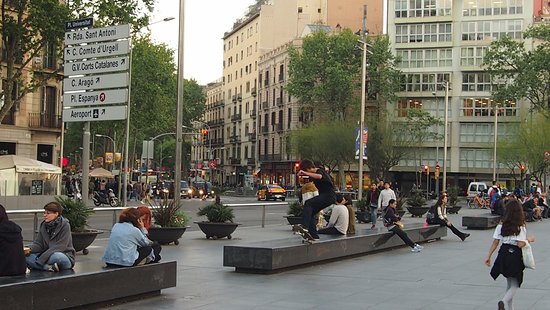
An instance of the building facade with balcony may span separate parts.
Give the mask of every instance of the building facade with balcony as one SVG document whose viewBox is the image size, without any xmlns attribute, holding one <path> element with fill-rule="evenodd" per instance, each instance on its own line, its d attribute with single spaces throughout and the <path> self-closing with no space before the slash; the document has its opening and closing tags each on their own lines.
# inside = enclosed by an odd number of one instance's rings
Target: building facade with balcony
<svg viewBox="0 0 550 310">
<path fill-rule="evenodd" d="M 18 104 L 14 104 L 8 113 L 0 122 L 0 155 L 18 155 L 60 166 L 62 121 L 61 116 L 62 75 L 47 81 L 45 85 L 30 93 L 23 96 Z M 50 46 L 39 55 L 30 60 L 29 64 L 23 69 L 22 80 L 26 83 L 30 80 L 30 76 L 36 72 L 44 71 L 52 74 L 59 69 L 60 63 L 56 56 L 56 51 Z M 2 47 L 2 89 L 6 90 L 6 62 L 4 50 Z M 14 83 L 11 94 L 4 94 L 9 95 L 14 99 L 20 96 L 20 91 L 23 86 Z M 15 66 L 20 66 L 24 61 L 16 61 Z M 3 105 L 3 98 L 0 104 Z"/>
<path fill-rule="evenodd" d="M 289 0 L 287 1 L 266 1 L 247 12 L 244 17 L 236 21 L 232 30 L 224 34 L 224 60 L 223 79 L 225 99 L 225 159 L 224 164 L 225 184 L 237 186 L 250 186 L 259 182 L 274 182 L 286 184 L 291 182 L 292 162 L 296 161 L 289 152 L 287 145 L 289 130 L 298 126 L 298 109 L 296 104 L 283 89 L 288 77 L 288 60 L 286 54 L 286 45 L 302 36 L 310 24 L 327 24 L 335 28 L 346 27 L 356 30 L 362 28 L 363 4 L 369 4 L 373 18 L 368 21 L 368 28 L 375 32 L 382 31 L 383 9 L 382 0 L 361 1 L 357 0 L 343 2 L 335 0 Z"/>
<path fill-rule="evenodd" d="M 225 162 L 224 152 L 225 148 L 224 142 L 225 106 L 223 83 L 221 79 L 210 83 L 205 87 L 206 99 L 206 103 L 205 112 L 203 120 L 208 131 L 207 136 L 205 140 L 195 138 L 191 162 L 195 163 L 202 161 L 201 168 L 195 165 L 193 168 L 207 170 L 209 176 L 208 180 L 215 184 L 223 185 L 224 181 L 224 173 L 223 166 Z M 207 164 L 203 165 L 206 160 Z"/>
<path fill-rule="evenodd" d="M 405 116 L 405 109 L 413 108 L 422 109 L 443 120 L 445 111 L 445 84 L 449 82 L 448 101 L 447 185 L 465 188 L 467 183 L 474 179 L 489 181 L 493 180 L 494 155 L 495 111 L 498 115 L 497 140 L 506 140 L 512 137 L 530 109 L 525 101 L 496 103 L 491 100 L 491 82 L 489 74 L 482 68 L 483 57 L 491 42 L 505 35 L 521 40 L 523 31 L 533 23 L 533 1 L 478 1 L 429 0 L 417 1 L 398 0 L 388 2 L 388 33 L 395 53 L 401 60 L 400 69 L 403 73 L 398 103 L 388 105 L 388 109 L 396 120 Z M 418 157 L 405 158 L 392 170 L 413 172 L 420 170 L 419 164 L 427 164 L 433 168 L 436 164 L 443 166 L 443 139 L 435 141 L 428 141 Z M 503 180 L 508 171 L 497 164 L 496 170 Z M 444 126 L 439 126 L 431 130 L 444 134 Z M 409 173 L 409 178 L 415 174 Z"/>
</svg>

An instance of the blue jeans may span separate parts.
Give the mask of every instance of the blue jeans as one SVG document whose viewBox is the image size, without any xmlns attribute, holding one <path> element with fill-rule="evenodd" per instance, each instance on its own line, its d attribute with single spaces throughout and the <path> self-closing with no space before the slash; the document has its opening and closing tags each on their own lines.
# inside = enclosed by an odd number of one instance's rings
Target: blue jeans
<svg viewBox="0 0 550 310">
<path fill-rule="evenodd" d="M 369 206 L 370 208 L 371 224 L 374 225 L 376 224 L 378 215 L 377 213 L 377 209 L 378 209 L 376 204 L 370 204 Z"/>
<path fill-rule="evenodd" d="M 64 253 L 60 252 L 53 252 L 50 256 L 46 264 L 42 265 L 37 262 L 38 254 L 32 253 L 26 257 L 26 261 L 27 265 L 30 269 L 43 270 L 48 270 L 49 265 L 57 264 L 60 270 L 72 269 L 72 265 L 68 257 Z"/>
</svg>

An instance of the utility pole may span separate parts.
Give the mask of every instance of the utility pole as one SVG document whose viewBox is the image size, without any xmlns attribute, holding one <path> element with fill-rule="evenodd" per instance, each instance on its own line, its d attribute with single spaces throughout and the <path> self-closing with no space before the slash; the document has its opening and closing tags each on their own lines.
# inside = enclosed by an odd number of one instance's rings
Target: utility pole
<svg viewBox="0 0 550 310">
<path fill-rule="evenodd" d="M 363 136 L 364 129 L 364 125 L 366 97 L 366 75 L 367 45 L 367 32 L 366 28 L 367 12 L 367 5 L 363 5 L 363 10 L 362 41 L 363 48 L 362 61 L 362 81 L 361 96 L 361 111 L 359 129 L 359 150 L 358 154 L 359 162 L 358 175 L 359 173 L 358 182 L 358 199 L 361 200 L 363 192 L 363 174 L 364 148 L 365 148 Z"/>
</svg>

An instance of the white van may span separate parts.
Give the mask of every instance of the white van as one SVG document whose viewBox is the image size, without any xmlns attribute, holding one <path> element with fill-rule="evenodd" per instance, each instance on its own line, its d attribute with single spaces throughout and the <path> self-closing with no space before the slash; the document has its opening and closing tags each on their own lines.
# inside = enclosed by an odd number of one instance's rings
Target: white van
<svg viewBox="0 0 550 310">
<path fill-rule="evenodd" d="M 472 199 L 478 194 L 482 194 L 480 193 L 485 192 L 486 193 L 488 188 L 487 184 L 484 182 L 471 182 L 468 187 L 467 192 L 467 197 L 468 199 Z"/>
</svg>

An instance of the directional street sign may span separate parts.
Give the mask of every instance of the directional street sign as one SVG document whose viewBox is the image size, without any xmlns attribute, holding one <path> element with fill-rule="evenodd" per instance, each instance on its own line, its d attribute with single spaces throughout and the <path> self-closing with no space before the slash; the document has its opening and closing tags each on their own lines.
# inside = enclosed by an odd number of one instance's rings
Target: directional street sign
<svg viewBox="0 0 550 310">
<path fill-rule="evenodd" d="M 64 64 L 64 74 L 69 76 L 89 74 L 100 73 L 116 72 L 121 71 L 125 71 L 129 69 L 129 57 L 116 57 L 112 58 L 104 58 L 85 61 L 78 61 Z"/>
<path fill-rule="evenodd" d="M 109 27 L 97 28 L 93 28 L 77 31 L 65 32 L 65 44 L 68 45 L 80 44 L 84 43 L 97 42 L 112 41 L 120 39 L 125 39 L 129 37 L 130 29 L 128 24 L 120 25 Z"/>
<path fill-rule="evenodd" d="M 120 55 L 124 55 L 129 53 L 129 40 L 125 40 L 121 41 L 109 42 L 94 44 L 80 45 L 64 48 L 64 59 L 65 61 L 81 59 L 89 59 L 98 57 L 115 56 Z"/>
<path fill-rule="evenodd" d="M 84 90 L 94 90 L 127 87 L 129 82 L 128 73 L 124 72 L 125 73 L 119 73 L 103 75 L 88 76 L 68 78 L 64 79 L 63 84 L 63 88 L 65 92 L 71 91 Z"/>
<path fill-rule="evenodd" d="M 89 105 L 97 105 L 112 104 L 127 103 L 128 97 L 128 93 L 127 89 L 116 89 L 112 90 L 105 90 L 85 92 L 64 93 L 63 98 L 63 106 L 67 107 Z"/>
<path fill-rule="evenodd" d="M 107 107 L 87 108 L 65 109 L 63 111 L 63 122 L 74 122 L 97 121 L 120 120 L 126 119 L 126 106 L 105 106 Z"/>
<path fill-rule="evenodd" d="M 86 18 L 78 20 L 68 21 L 65 22 L 65 31 L 70 30 L 78 28 L 92 27 L 93 25 L 93 18 L 89 17 L 91 18 Z"/>
</svg>

